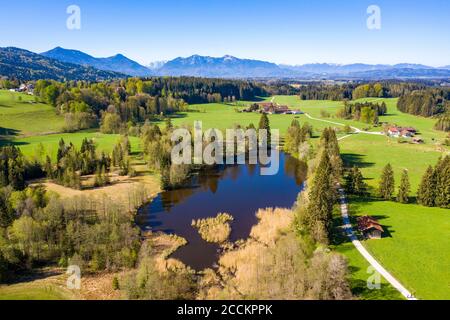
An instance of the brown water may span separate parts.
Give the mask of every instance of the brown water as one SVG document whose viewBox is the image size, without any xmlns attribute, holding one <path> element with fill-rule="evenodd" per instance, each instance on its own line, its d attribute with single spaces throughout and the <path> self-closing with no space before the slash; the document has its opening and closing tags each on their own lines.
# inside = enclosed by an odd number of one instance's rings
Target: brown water
<svg viewBox="0 0 450 320">
<path fill-rule="evenodd" d="M 271 176 L 261 176 L 259 165 L 239 165 L 209 169 L 200 173 L 193 181 L 191 187 L 178 190 L 163 192 L 151 203 L 138 210 L 137 222 L 143 230 L 160 231 L 181 236 L 188 241 L 188 245 L 177 250 L 172 256 L 182 261 L 196 270 L 212 267 L 218 262 L 218 245 L 208 243 L 201 238 L 196 229 L 191 226 L 192 220 L 202 218 L 213 217 L 222 211 L 231 214 L 234 218 L 230 240 L 234 241 L 247 238 L 251 229 L 257 222 L 256 213 L 260 208 L 275 207 L 291 208 L 301 190 L 306 174 L 306 165 L 286 154 L 280 153 L 280 169 L 277 175 Z"/>
</svg>

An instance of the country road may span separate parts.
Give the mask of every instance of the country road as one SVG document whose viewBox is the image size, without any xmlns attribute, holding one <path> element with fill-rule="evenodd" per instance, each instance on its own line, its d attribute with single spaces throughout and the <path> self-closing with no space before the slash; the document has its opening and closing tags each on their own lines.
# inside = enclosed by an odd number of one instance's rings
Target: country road
<svg viewBox="0 0 450 320">
<path fill-rule="evenodd" d="M 368 252 L 358 239 L 355 233 L 354 233 L 352 225 L 349 218 L 348 206 L 344 190 L 341 188 L 339 188 L 341 208 L 341 212 L 344 223 L 345 232 L 361 255 L 365 258 L 376 271 L 380 274 L 396 289 L 408 300 L 419 300 L 413 296 L 411 292 L 410 292 L 395 278 Z"/>
<path fill-rule="evenodd" d="M 370 132 L 364 131 L 358 128 L 351 126 L 349 127 L 353 130 L 355 134 L 363 133 L 361 134 L 377 135 L 381 136 L 384 135 L 383 132 Z M 328 123 L 344 127 L 346 125 L 344 124 L 327 120 L 325 120 L 317 118 L 311 116 L 307 113 L 305 113 L 305 116 L 312 120 Z M 348 137 L 347 135 L 346 137 Z"/>
</svg>

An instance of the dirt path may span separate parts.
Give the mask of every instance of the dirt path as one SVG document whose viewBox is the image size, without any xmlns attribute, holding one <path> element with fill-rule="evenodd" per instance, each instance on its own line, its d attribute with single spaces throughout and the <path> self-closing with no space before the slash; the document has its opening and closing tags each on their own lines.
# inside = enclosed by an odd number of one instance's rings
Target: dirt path
<svg viewBox="0 0 450 320">
<path fill-rule="evenodd" d="M 369 253 L 358 239 L 355 233 L 354 233 L 352 225 L 349 218 L 348 206 L 344 190 L 341 188 L 339 188 L 341 208 L 341 212 L 344 223 L 345 232 L 352 242 L 353 244 L 360 253 L 378 273 L 382 275 L 386 280 L 408 300 L 419 300 L 409 291 L 395 278 Z"/>
</svg>

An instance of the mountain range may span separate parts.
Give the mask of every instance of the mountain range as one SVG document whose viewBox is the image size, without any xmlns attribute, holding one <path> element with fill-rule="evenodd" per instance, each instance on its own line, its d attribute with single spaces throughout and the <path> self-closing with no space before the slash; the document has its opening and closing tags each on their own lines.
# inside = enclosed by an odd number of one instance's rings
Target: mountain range
<svg viewBox="0 0 450 320">
<path fill-rule="evenodd" d="M 120 54 L 105 58 L 97 58 L 77 50 L 71 50 L 58 47 L 40 54 L 16 48 L 0 48 L 0 75 L 27 79 L 36 78 L 65 79 L 108 79 L 129 76 L 147 77 L 152 76 L 189 76 L 219 78 L 280 78 L 303 79 L 350 79 L 373 80 L 381 79 L 450 78 L 450 66 L 436 68 L 424 65 L 404 63 L 394 65 L 378 64 L 366 64 L 358 63 L 345 65 L 322 63 L 293 66 L 289 65 L 280 65 L 260 60 L 242 59 L 228 55 L 221 57 L 212 57 L 196 55 L 184 58 L 182 56 L 166 62 L 157 62 L 144 66 Z"/>
<path fill-rule="evenodd" d="M 61 81 L 79 80 L 94 81 L 99 81 L 126 77 L 126 75 L 116 72 L 99 70 L 90 66 L 83 66 L 76 64 L 68 63 L 46 57 L 23 49 L 10 47 L 6 48 L 0 48 L 0 77 L 3 76 L 25 80 L 51 79 Z"/>
<path fill-rule="evenodd" d="M 49 51 L 41 53 L 43 56 L 64 62 L 86 66 L 90 66 L 100 70 L 110 71 L 114 71 L 133 76 L 143 77 L 152 75 L 151 70 L 128 58 L 121 54 L 118 54 L 114 56 L 105 58 L 96 58 L 81 51 L 75 50 L 64 49 L 60 47 L 57 47 Z"/>
</svg>

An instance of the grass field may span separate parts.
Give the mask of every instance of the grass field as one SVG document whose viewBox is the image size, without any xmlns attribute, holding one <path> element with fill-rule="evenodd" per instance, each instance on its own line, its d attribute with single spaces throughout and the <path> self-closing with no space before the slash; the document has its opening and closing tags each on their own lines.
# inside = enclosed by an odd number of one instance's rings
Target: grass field
<svg viewBox="0 0 450 320">
<path fill-rule="evenodd" d="M 173 120 L 174 125 L 179 126 L 185 125 L 193 127 L 195 121 L 202 121 L 204 131 L 211 128 L 223 130 L 232 128 L 237 124 L 244 126 L 248 126 L 252 122 L 257 128 L 261 115 L 257 113 L 240 113 L 235 111 L 236 107 L 224 104 L 207 104 L 205 105 L 190 105 L 190 112 L 182 113 L 178 114 Z M 290 115 L 269 115 L 270 123 L 272 129 L 280 129 L 280 134 L 284 134 L 294 118 L 298 118 L 298 116 Z"/>
<path fill-rule="evenodd" d="M 420 299 L 450 299 L 450 239 L 449 235 L 450 225 L 450 210 L 437 208 L 428 208 L 416 205 L 406 205 L 392 202 L 352 199 L 350 206 L 350 211 L 353 216 L 368 215 L 378 218 L 385 231 L 385 237 L 380 240 L 370 240 L 364 241 L 364 245 L 390 273 L 396 277 L 414 294 Z"/>
<path fill-rule="evenodd" d="M 60 116 L 56 115 L 54 108 L 52 106 L 40 103 L 35 103 L 34 97 L 24 94 L 0 90 L 0 136 L 29 136 L 39 134 L 43 134 L 61 132 L 64 124 L 64 118 Z"/>
<path fill-rule="evenodd" d="M 58 144 L 61 138 L 67 143 L 72 142 L 75 146 L 79 148 L 84 138 L 93 139 L 96 144 L 99 151 L 104 151 L 110 154 L 120 138 L 120 135 L 112 135 L 102 134 L 93 130 L 89 130 L 87 131 L 72 133 L 56 134 L 41 136 L 37 136 L 15 139 L 12 143 L 20 148 L 25 156 L 32 157 L 36 155 L 36 151 L 40 142 L 43 145 L 46 153 L 55 159 L 58 148 Z M 136 137 L 129 137 L 132 149 L 132 153 L 140 152 L 141 150 L 140 139 Z"/>
<path fill-rule="evenodd" d="M 399 185 L 401 175 L 403 170 L 407 168 L 412 188 L 413 194 L 415 194 L 420 183 L 422 177 L 429 165 L 435 165 L 437 161 L 442 154 L 434 145 L 424 144 L 426 145 L 399 144 L 395 139 L 391 139 L 385 136 L 379 136 L 358 134 L 350 137 L 340 142 L 342 156 L 345 162 L 350 165 L 355 165 L 360 168 L 369 186 L 374 187 L 378 187 L 379 178 L 384 166 L 389 163 L 392 165 L 395 175 L 397 185 Z"/>
<path fill-rule="evenodd" d="M 7 285 L 0 285 L 0 300 L 69 300 L 74 297 L 72 292 L 65 288 L 65 276 L 50 276 L 41 279 L 31 280 L 15 284 Z"/>
</svg>

